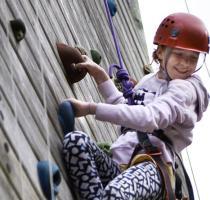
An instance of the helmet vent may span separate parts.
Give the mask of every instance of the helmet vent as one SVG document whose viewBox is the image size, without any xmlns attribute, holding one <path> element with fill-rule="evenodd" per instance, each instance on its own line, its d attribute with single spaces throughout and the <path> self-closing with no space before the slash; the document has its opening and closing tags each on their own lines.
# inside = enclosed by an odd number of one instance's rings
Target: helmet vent
<svg viewBox="0 0 210 200">
<path fill-rule="evenodd" d="M 169 19 L 171 18 L 168 18 L 163 21 L 166 23 L 162 23 L 162 27 L 163 26 L 167 28 L 169 26 L 171 25 L 169 24 L 174 24 L 175 22 L 176 21 Z"/>
<path fill-rule="evenodd" d="M 180 30 L 176 28 L 173 28 L 170 33 L 171 37 L 175 37 L 174 38 L 178 36 L 180 32 Z"/>
<path fill-rule="evenodd" d="M 159 40 L 162 40 L 162 36 L 159 36 Z"/>
<path fill-rule="evenodd" d="M 168 28 L 168 25 L 163 23 L 161 24 L 162 28 Z"/>
</svg>

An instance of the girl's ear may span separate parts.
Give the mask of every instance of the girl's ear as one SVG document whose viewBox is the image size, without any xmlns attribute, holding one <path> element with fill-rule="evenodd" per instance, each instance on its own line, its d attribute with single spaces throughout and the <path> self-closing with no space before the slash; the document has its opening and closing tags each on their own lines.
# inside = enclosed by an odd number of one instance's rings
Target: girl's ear
<svg viewBox="0 0 210 200">
<path fill-rule="evenodd" d="M 160 46 L 157 48 L 156 54 L 158 58 L 159 61 L 162 61 L 163 59 L 164 51 L 164 47 Z"/>
</svg>

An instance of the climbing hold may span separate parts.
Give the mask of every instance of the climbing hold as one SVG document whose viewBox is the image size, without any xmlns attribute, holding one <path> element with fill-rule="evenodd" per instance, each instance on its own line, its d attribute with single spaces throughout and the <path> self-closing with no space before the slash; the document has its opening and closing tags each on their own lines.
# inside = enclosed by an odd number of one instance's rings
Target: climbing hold
<svg viewBox="0 0 210 200">
<path fill-rule="evenodd" d="M 123 86 L 121 82 L 121 81 L 116 78 L 114 78 L 113 81 L 117 89 L 121 92 L 123 92 Z"/>
<path fill-rule="evenodd" d="M 4 116 L 2 111 L 0 109 L 0 124 L 2 124 L 4 120 Z"/>
<path fill-rule="evenodd" d="M 14 19 L 16 20 L 11 20 L 10 23 L 14 36 L 17 42 L 20 42 L 25 36 L 26 32 L 26 28 L 24 22 L 20 19 Z"/>
<path fill-rule="evenodd" d="M 101 60 L 101 56 L 97 50 L 94 50 L 92 49 L 90 50 L 92 59 L 95 63 L 100 64 Z"/>
<path fill-rule="evenodd" d="M 75 118 L 74 111 L 70 101 L 66 101 L 62 102 L 59 106 L 58 113 L 58 119 L 61 127 L 63 131 L 63 134 L 66 135 L 68 133 L 73 131 L 74 130 Z"/>
<path fill-rule="evenodd" d="M 10 149 L 8 143 L 6 141 L 4 144 L 4 148 L 6 152 L 7 153 L 8 153 Z"/>
<path fill-rule="evenodd" d="M 151 64 L 147 64 L 149 65 L 144 65 L 143 68 L 144 74 L 146 75 L 152 72 L 151 69 Z"/>
<path fill-rule="evenodd" d="M 38 175 L 40 184 L 43 192 L 47 200 L 55 200 L 55 198 L 57 195 L 59 191 L 58 187 L 61 182 L 61 175 L 59 169 L 57 165 L 49 162 L 50 161 L 39 161 L 37 165 Z M 52 184 L 50 182 L 52 179 Z M 51 178 L 50 179 L 50 174 L 51 174 Z M 51 186 L 51 184 L 52 185 L 52 189 Z M 50 173 L 51 171 L 52 173 Z"/>
<path fill-rule="evenodd" d="M 82 55 L 87 55 L 87 53 L 85 49 L 81 47 L 75 46 L 76 50 L 77 48 L 81 54 Z"/>
<path fill-rule="evenodd" d="M 111 152 L 110 147 L 111 147 L 110 143 L 105 143 L 101 142 L 103 143 L 97 143 L 97 146 L 105 153 L 109 156 L 111 156 Z"/>
<path fill-rule="evenodd" d="M 139 1 L 137 0 L 131 0 L 128 2 L 131 14 L 132 17 L 135 23 L 137 28 L 142 29 L 143 29 L 143 28 L 140 12 Z"/>
<path fill-rule="evenodd" d="M 117 10 L 117 6 L 115 0 L 107 0 L 108 5 L 110 13 L 112 17 L 116 14 Z"/>
<path fill-rule="evenodd" d="M 80 52 L 77 48 L 71 47 L 62 43 L 57 43 L 57 49 L 61 60 L 67 75 L 67 80 L 70 85 L 74 83 L 79 81 L 84 78 L 87 73 L 87 71 L 85 70 L 78 70 L 75 66 L 75 64 L 79 63 L 84 62 L 84 60 Z"/>
<path fill-rule="evenodd" d="M 11 173 L 12 172 L 11 167 L 12 166 L 8 163 L 6 163 L 6 168 L 8 173 Z"/>
</svg>

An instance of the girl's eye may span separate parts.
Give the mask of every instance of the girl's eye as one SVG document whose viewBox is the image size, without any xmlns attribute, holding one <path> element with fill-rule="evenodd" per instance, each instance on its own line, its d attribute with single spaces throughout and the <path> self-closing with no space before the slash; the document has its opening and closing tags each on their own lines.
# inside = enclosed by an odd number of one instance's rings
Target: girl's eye
<svg viewBox="0 0 210 200">
<path fill-rule="evenodd" d="M 198 56 L 197 55 L 193 55 L 189 56 L 182 53 L 183 52 L 178 52 L 174 51 L 173 54 L 177 59 L 186 59 L 190 61 L 192 63 L 196 63 L 198 59 Z"/>
<path fill-rule="evenodd" d="M 182 53 L 178 52 L 173 52 L 173 54 L 177 57 L 183 57 Z"/>
<path fill-rule="evenodd" d="M 199 57 L 193 56 L 192 55 L 191 59 L 193 62 L 197 62 L 198 58 Z"/>
</svg>

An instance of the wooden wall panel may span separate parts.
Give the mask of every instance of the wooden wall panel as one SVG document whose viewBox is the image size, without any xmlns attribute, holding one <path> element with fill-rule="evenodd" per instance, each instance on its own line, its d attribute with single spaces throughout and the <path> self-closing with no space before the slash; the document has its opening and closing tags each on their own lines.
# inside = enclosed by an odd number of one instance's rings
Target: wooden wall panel
<svg viewBox="0 0 210 200">
<path fill-rule="evenodd" d="M 69 183 L 62 160 L 61 153 L 63 135 L 57 119 L 58 104 L 68 97 L 74 97 L 82 100 L 99 102 L 103 100 L 93 79 L 88 75 L 79 82 L 69 86 L 65 77 L 65 73 L 56 48 L 56 42 L 61 42 L 72 46 L 76 46 L 84 48 L 90 57 L 90 50 L 94 49 L 101 53 L 102 59 L 101 66 L 107 71 L 110 64 L 119 62 L 110 30 L 106 14 L 103 0 L 27 0 L 1 0 L 0 7 L 0 129 L 0 153 L 1 157 L 0 164 L 0 199 L 8 200 L 13 199 L 44 199 L 39 183 L 36 166 L 38 161 L 43 160 L 49 160 L 57 164 L 61 170 L 62 178 L 58 199 L 63 200 L 70 200 L 74 198 L 69 188 Z M 124 63 L 133 78 L 140 79 L 143 74 L 142 66 L 148 63 L 148 59 L 143 30 L 136 26 L 127 0 L 117 0 L 118 13 L 113 18 L 117 33 Z M 113 142 L 117 136 L 117 130 L 116 126 L 109 123 L 100 122 L 95 120 L 93 116 L 84 117 L 76 119 L 76 129 L 86 132 L 97 142 Z M 18 43 L 16 42 L 10 26 L 10 20 L 21 18 L 26 26 L 26 34 L 24 39 Z"/>
</svg>

